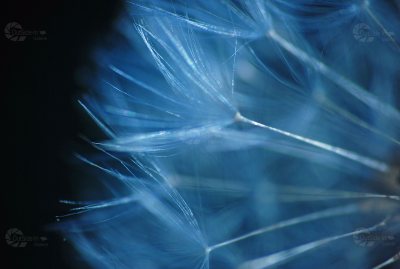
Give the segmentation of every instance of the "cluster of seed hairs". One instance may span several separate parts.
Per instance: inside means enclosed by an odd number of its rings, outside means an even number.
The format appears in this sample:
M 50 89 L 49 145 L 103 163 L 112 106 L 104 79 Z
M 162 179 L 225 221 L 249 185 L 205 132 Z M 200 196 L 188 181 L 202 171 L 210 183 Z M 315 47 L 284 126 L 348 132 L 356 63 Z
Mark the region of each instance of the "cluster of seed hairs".
M 82 108 L 100 128 L 107 139 L 91 142 L 97 157 L 77 155 L 104 187 L 85 189 L 93 201 L 61 201 L 73 207 L 61 224 L 67 236 L 93 268 L 185 269 L 266 268 L 397 268 L 400 258 L 400 185 L 399 181 L 400 149 L 400 5 L 398 1 L 377 0 L 129 0 L 114 31 L 93 54 L 98 67 L 96 75 L 87 75 L 85 79 L 89 89 L 79 102 Z

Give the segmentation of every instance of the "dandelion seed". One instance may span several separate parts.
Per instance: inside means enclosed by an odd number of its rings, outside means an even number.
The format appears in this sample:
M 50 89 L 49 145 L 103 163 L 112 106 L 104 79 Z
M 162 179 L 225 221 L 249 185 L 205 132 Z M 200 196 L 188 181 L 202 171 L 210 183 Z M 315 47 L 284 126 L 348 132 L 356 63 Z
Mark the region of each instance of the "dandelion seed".
M 273 0 L 170 1 L 134 0 L 126 2 L 125 12 L 114 26 L 122 38 L 113 39 L 113 49 L 101 48 L 95 54 L 98 74 L 89 80 L 88 88 L 94 89 L 78 101 L 82 108 L 108 138 L 102 141 L 89 141 L 95 151 L 104 157 L 96 159 L 87 154 L 76 154 L 86 166 L 89 174 L 106 186 L 98 191 L 96 186 L 85 191 L 91 198 L 83 197 L 82 201 L 60 200 L 70 210 L 60 216 L 59 227 L 93 268 L 267 268 L 283 264 L 289 268 L 385 268 L 398 263 L 399 255 L 380 253 L 345 239 L 382 229 L 394 236 L 396 243 L 391 248 L 398 252 L 399 185 L 398 176 L 400 135 L 398 41 L 400 31 L 399 8 L 387 1 Z M 355 23 L 364 23 L 388 39 L 366 42 L 352 31 Z M 388 216 L 384 222 L 370 226 Z

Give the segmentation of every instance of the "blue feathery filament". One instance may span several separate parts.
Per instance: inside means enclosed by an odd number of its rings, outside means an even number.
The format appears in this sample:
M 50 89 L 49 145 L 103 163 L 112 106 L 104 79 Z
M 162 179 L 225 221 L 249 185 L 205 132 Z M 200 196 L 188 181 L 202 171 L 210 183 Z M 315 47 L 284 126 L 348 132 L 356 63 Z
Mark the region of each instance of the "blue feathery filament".
M 118 37 L 108 41 L 113 47 L 101 47 L 94 53 L 99 72 L 86 80 L 92 90 L 78 102 L 108 138 L 90 143 L 104 159 L 77 155 L 104 184 L 107 190 L 90 190 L 98 200 L 85 202 L 62 200 L 73 208 L 60 225 L 87 262 L 95 268 L 204 268 L 218 269 L 231 268 L 250 269 L 273 268 L 397 268 L 400 252 L 400 167 L 400 90 L 400 6 L 397 1 L 375 0 L 241 0 L 189 1 L 134 0 L 126 2 L 125 12 L 115 26 Z

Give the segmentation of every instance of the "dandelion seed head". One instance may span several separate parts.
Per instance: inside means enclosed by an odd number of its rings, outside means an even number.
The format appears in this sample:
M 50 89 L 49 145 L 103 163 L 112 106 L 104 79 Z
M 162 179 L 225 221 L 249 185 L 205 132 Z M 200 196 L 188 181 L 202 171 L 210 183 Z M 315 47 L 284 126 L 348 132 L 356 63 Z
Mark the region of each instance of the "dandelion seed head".
M 278 265 L 284 268 L 377 268 L 396 263 L 399 246 L 399 196 L 397 159 L 400 143 L 400 120 L 398 86 L 399 63 L 398 38 L 400 33 L 398 9 L 386 1 L 275 0 L 215 1 L 167 1 L 135 0 L 126 2 L 126 12 L 115 25 L 119 38 L 112 41 L 112 48 L 100 48 L 94 55 L 99 72 L 86 82 L 92 90 L 80 100 L 81 106 L 106 135 L 108 139 L 91 142 L 94 151 L 105 157 L 97 159 L 78 155 L 88 167 L 88 173 L 104 182 L 106 191 L 93 191 L 99 199 L 91 202 L 63 201 L 72 208 L 60 223 L 66 235 L 94 268 L 270 268 Z M 380 229 L 393 236 L 395 245 L 376 244 L 377 252 L 354 242 L 359 234 L 376 232 Z M 355 22 L 367 24 L 372 33 L 355 26 Z

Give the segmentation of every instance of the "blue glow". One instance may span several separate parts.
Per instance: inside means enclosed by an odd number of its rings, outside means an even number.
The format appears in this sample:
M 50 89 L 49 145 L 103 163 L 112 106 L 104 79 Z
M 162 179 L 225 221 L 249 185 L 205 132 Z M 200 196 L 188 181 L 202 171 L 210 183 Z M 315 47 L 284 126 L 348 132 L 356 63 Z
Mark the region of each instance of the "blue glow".
M 281 268 L 379 268 L 395 264 L 400 256 L 399 194 L 400 118 L 399 104 L 400 96 L 400 6 L 391 1 L 327 0 L 217 0 L 191 1 L 132 0 L 126 2 L 125 13 L 115 25 L 116 36 L 104 38 L 112 47 L 99 46 L 94 55 L 99 68 L 97 75 L 88 79 L 90 91 L 79 103 L 109 139 L 93 142 L 93 149 L 106 157 L 100 160 L 78 155 L 91 173 L 107 186 L 107 191 L 88 190 L 97 201 L 61 201 L 71 206 L 71 213 L 64 217 L 61 226 L 84 258 L 95 268 L 124 268 L 157 269 L 180 268 L 242 269 Z M 374 242 L 365 242 L 366 238 L 377 233 L 386 237 L 372 236 Z

